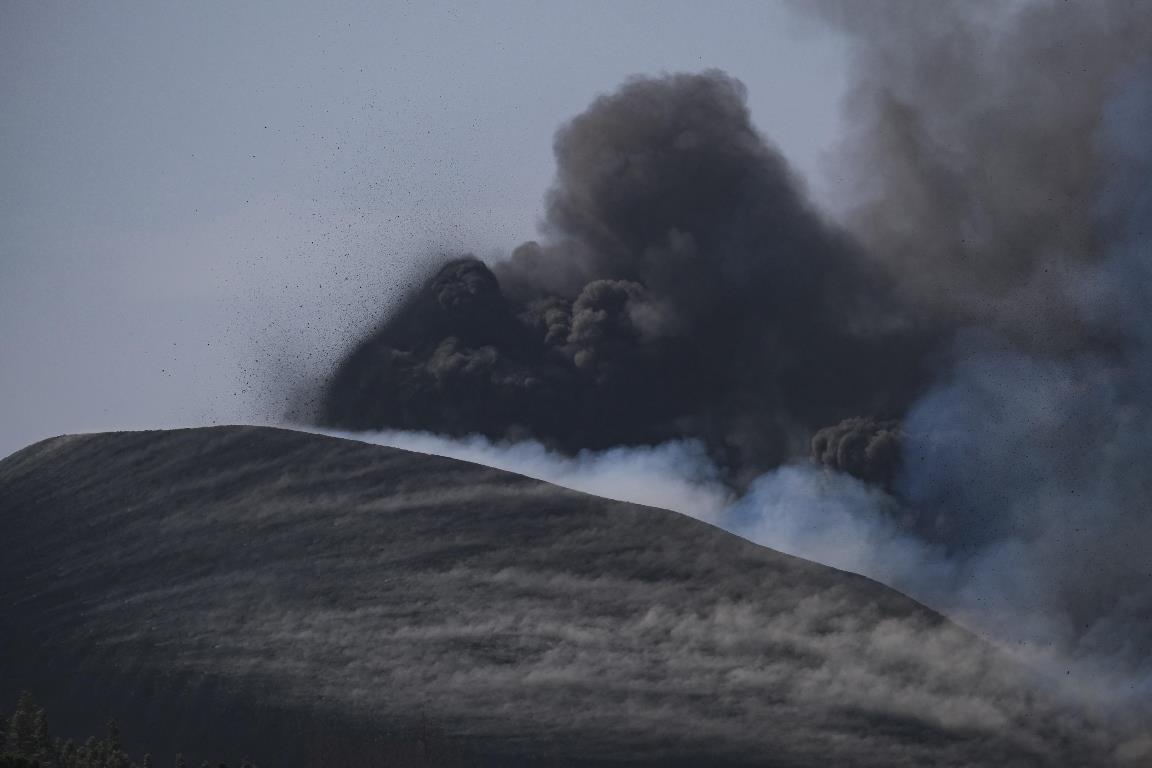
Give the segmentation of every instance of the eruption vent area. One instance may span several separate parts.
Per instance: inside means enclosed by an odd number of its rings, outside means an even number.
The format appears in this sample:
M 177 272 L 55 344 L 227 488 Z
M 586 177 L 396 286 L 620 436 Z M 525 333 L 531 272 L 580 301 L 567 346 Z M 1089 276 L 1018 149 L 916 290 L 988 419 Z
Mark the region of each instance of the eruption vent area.
M 812 431 L 863 413 L 898 414 L 923 383 L 922 354 L 933 344 L 931 331 L 911 331 L 908 313 L 893 300 L 889 282 L 860 255 L 849 239 L 820 219 L 804 199 L 783 159 L 752 126 L 742 84 L 718 72 L 632 80 L 565 125 L 556 136 L 557 179 L 547 199 L 542 241 L 525 243 L 491 269 L 473 258 L 449 262 L 341 364 L 325 394 L 322 420 L 327 426 L 350 429 L 414 428 L 449 435 L 479 434 L 495 439 L 531 437 L 566 452 L 694 438 L 704 441 L 715 460 L 738 476 L 754 474 L 803 453 Z

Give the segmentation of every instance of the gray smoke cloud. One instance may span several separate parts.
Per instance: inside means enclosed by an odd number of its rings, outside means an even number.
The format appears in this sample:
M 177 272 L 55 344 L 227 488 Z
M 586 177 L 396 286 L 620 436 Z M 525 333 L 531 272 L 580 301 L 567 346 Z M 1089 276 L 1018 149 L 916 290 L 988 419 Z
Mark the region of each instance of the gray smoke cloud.
M 1139 3 L 988 2 L 917 3 L 881 0 L 861 14 L 859 4 L 834 0 L 801 5 L 850 35 L 854 78 L 845 108 L 846 137 L 835 168 L 851 231 L 864 243 L 868 256 L 897 276 L 902 292 L 923 308 L 962 323 L 979 323 L 1038 350 L 1066 351 L 1110 335 L 1085 309 L 1086 292 L 1115 242 L 1117 221 L 1101 212 L 1101 192 L 1114 181 L 1118 159 L 1100 136 L 1103 118 L 1146 59 L 1152 40 L 1150 16 Z
M 841 154 L 848 225 L 873 260 L 895 276 L 903 296 L 955 324 L 954 339 L 929 391 L 905 414 L 903 465 L 893 486 L 918 538 L 939 548 L 952 565 L 955 581 L 946 588 L 909 573 L 902 584 L 962 612 L 975 613 L 1000 636 L 1054 645 L 1076 659 L 1111 659 L 1133 670 L 1146 698 L 1152 582 L 1147 553 L 1152 542 L 1151 488 L 1140 465 L 1148 454 L 1152 409 L 1148 298 L 1152 104 L 1149 97 L 1152 14 L 1133 3 L 910 4 L 882 2 L 867 15 L 848 2 L 817 3 L 817 12 L 851 36 L 856 80 L 848 101 L 849 134 Z

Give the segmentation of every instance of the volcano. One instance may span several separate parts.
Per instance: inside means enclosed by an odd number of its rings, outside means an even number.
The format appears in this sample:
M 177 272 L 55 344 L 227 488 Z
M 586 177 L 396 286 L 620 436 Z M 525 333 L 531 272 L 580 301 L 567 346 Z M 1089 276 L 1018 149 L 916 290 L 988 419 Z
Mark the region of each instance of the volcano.
M 397 743 L 419 743 L 427 765 L 993 766 L 1105 765 L 1108 740 L 1099 727 L 985 642 L 909 598 L 874 581 L 764 548 L 682 514 L 604 499 L 466 462 L 282 429 L 219 427 L 183 430 L 65 436 L 35 444 L 0 462 L 0 694 L 8 700 L 28 688 L 48 707 L 55 731 L 90 729 L 109 714 L 153 753 L 190 752 L 199 743 L 267 765 L 387 765 Z

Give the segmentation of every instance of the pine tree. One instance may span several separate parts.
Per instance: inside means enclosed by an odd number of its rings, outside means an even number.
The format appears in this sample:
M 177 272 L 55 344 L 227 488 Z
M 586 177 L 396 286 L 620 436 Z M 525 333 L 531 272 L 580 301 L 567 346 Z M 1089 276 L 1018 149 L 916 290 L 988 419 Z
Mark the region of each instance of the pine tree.
M 114 753 L 122 751 L 121 738 L 119 727 L 115 720 L 109 720 L 107 724 L 106 738 L 108 743 L 109 750 Z
M 150 753 L 146 753 L 143 758 L 142 764 L 141 768 L 153 768 L 153 762 L 152 757 Z
M 51 756 L 52 746 L 48 731 L 47 713 L 42 707 L 36 707 L 32 721 L 33 732 L 32 737 L 33 742 L 32 746 L 33 754 L 29 756 L 46 764 Z
M 188 768 L 184 757 L 182 753 L 177 753 L 175 761 L 175 768 Z
M 19 698 L 16 709 L 8 723 L 6 749 L 11 754 L 27 758 L 34 758 L 36 750 L 37 728 L 36 718 L 37 710 L 28 691 L 24 691 Z
M 105 738 L 105 767 L 110 768 L 128 768 L 129 764 L 128 756 L 123 750 L 120 730 L 116 721 L 111 719 L 107 724 L 107 734 Z
M 60 758 L 60 763 L 63 768 L 73 768 L 78 765 L 77 750 L 75 743 L 70 739 L 63 743 L 59 750 Z
M 103 762 L 101 752 L 101 743 L 97 742 L 95 738 L 90 736 L 79 750 L 78 757 L 78 764 L 86 768 L 99 765 Z

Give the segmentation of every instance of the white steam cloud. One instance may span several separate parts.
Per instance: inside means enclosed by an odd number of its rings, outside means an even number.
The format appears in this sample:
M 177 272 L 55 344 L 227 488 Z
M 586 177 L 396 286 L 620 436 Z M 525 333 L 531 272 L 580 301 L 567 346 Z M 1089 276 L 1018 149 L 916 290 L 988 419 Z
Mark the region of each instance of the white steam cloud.
M 467 461 L 513 472 L 575 490 L 611 499 L 672 510 L 718 525 L 733 496 L 721 481 L 718 469 L 708 461 L 704 447 L 695 441 L 676 441 L 648 448 L 619 447 L 603 451 L 583 451 L 573 457 L 557 453 L 534 441 L 496 443 L 480 436 L 455 439 L 424 432 L 385 431 L 379 432 L 353 432 L 322 430 L 306 426 L 296 426 L 301 430 Z

